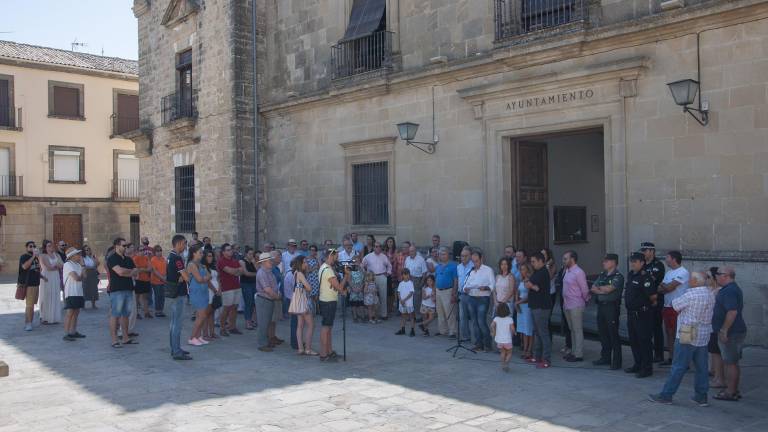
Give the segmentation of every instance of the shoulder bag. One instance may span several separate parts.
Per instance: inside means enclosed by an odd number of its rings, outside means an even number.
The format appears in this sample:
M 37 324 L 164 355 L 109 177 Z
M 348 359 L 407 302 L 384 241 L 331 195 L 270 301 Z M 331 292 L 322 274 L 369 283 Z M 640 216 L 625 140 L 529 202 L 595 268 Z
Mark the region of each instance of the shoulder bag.
M 31 264 L 30 267 L 26 272 L 26 277 L 24 283 L 18 282 L 17 285 L 15 295 L 15 299 L 20 300 L 26 300 L 27 288 L 31 270 L 33 269 Z
M 681 324 L 679 331 L 679 341 L 681 344 L 692 345 L 695 339 L 698 334 L 698 325 L 694 324 Z
M 306 292 L 302 283 L 298 281 L 298 277 L 294 287 L 294 290 L 288 310 L 288 313 L 291 314 L 299 315 L 307 313 L 308 309 L 308 300 Z

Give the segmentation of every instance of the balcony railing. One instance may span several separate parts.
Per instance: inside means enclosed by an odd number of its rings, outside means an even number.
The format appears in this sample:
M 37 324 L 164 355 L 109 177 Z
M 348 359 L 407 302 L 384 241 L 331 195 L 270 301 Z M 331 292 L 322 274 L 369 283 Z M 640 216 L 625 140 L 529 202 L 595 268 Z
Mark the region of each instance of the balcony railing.
M 23 196 L 23 176 L 0 175 L 0 197 L 19 197 Z
M 510 38 L 547 29 L 555 30 L 560 29 L 565 29 L 567 24 L 585 21 L 587 17 L 587 0 L 495 0 L 495 35 L 497 42 Z
M 112 198 L 116 200 L 139 200 L 139 179 L 112 179 Z
M 161 102 L 162 116 L 162 122 L 164 125 L 179 119 L 190 118 L 196 118 L 198 114 L 196 106 L 197 93 L 196 90 L 181 91 L 173 93 L 162 98 Z
M 112 125 L 112 135 L 115 136 L 123 135 L 125 133 L 133 131 L 139 129 L 139 117 L 137 116 L 120 115 L 119 113 L 114 113 L 111 115 Z
M 340 41 L 332 47 L 332 69 L 333 79 L 340 79 L 374 72 L 390 70 L 392 66 L 392 32 L 380 31 L 362 37 Z
M 21 129 L 22 108 L 17 109 L 12 105 L 0 103 L 0 128 L 13 129 Z

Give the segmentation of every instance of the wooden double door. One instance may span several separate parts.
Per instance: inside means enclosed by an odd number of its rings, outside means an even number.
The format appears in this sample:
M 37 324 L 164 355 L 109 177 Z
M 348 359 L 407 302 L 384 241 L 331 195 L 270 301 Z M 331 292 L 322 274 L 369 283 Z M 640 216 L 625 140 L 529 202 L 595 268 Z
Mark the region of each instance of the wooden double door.
M 543 142 L 527 141 L 522 140 L 512 142 L 512 182 L 513 200 L 515 243 L 519 249 L 525 250 L 529 255 L 549 246 L 549 192 L 548 177 L 547 144 Z
M 70 246 L 81 247 L 83 243 L 82 218 L 82 215 L 78 214 L 55 214 L 53 217 L 53 238 L 52 240 L 55 244 L 59 241 L 63 240 Z

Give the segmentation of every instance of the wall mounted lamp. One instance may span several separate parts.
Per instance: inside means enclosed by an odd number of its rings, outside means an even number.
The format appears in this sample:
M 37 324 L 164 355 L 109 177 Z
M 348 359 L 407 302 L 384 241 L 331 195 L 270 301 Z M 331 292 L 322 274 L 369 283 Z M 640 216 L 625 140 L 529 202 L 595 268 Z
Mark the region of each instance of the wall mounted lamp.
M 672 96 L 676 104 L 683 107 L 683 111 L 689 113 L 701 126 L 706 126 L 709 121 L 709 109 L 707 102 L 702 102 L 702 98 L 700 92 L 700 53 L 699 44 L 700 34 L 697 33 L 697 79 L 685 79 L 673 82 L 667 84 L 672 94 Z M 690 107 L 697 98 L 698 94 L 698 108 L 692 108 Z
M 411 122 L 404 122 L 397 124 L 398 131 L 400 139 L 406 142 L 406 145 L 411 145 L 428 154 L 434 154 L 439 140 L 436 130 L 435 104 L 434 85 L 432 88 L 432 113 L 433 121 L 432 142 L 418 141 L 414 140 L 419 127 L 419 124 Z

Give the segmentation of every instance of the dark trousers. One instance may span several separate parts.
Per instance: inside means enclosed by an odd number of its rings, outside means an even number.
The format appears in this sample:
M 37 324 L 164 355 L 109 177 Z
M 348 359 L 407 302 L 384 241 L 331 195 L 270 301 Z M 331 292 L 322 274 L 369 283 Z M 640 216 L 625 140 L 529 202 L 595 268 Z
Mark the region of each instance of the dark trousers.
M 559 294 L 559 304 L 561 312 L 561 331 L 565 338 L 565 346 L 569 349 L 573 348 L 572 347 L 571 331 L 566 318 L 563 305 L 564 305 L 564 302 L 562 294 Z
M 628 332 L 634 360 L 633 368 L 638 369 L 639 372 L 652 372 L 652 361 L 653 351 L 651 343 L 651 337 L 653 325 L 652 320 L 652 310 L 644 311 L 628 311 Z
M 601 359 L 610 363 L 613 368 L 620 368 L 622 364 L 622 349 L 619 334 L 619 323 L 620 305 L 617 300 L 616 302 L 599 303 L 598 306 L 597 316 L 599 333 L 601 345 Z
M 663 359 L 664 355 L 664 349 L 665 345 L 664 340 L 665 338 L 662 314 L 663 304 L 659 304 L 658 306 L 651 308 L 652 320 L 652 337 L 653 341 L 652 345 L 655 358 Z
M 293 349 L 298 349 L 297 330 L 298 320 L 298 316 L 294 314 L 290 314 L 290 344 Z

